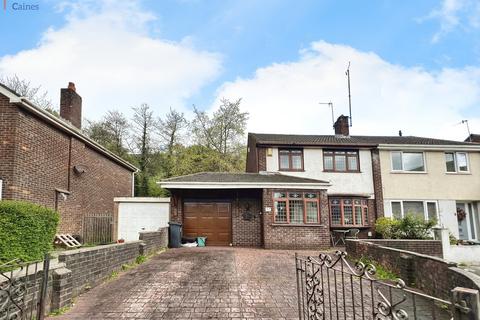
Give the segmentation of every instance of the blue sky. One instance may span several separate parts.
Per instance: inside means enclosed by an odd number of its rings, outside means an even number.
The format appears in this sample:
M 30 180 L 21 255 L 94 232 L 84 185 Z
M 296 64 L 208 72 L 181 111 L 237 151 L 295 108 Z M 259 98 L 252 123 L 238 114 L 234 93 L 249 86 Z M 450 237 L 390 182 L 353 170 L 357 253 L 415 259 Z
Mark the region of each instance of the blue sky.
M 384 69 L 359 95 L 357 108 L 376 113 L 386 105 L 387 98 L 376 102 L 375 111 L 367 102 L 377 100 L 381 80 L 383 94 L 387 95 L 389 81 L 393 91 L 398 85 L 384 77 L 415 78 L 426 86 L 422 97 L 422 87 L 405 87 L 405 103 L 417 104 L 402 111 L 403 106 L 396 106 L 395 111 L 404 112 L 425 108 L 419 117 L 428 117 L 439 101 L 451 101 L 449 105 L 438 106 L 445 117 L 438 118 L 436 126 L 442 125 L 442 130 L 418 128 L 427 119 L 419 119 L 417 124 L 398 125 L 423 134 L 460 138 L 460 130 L 450 128 L 446 121 L 453 116 L 458 121 L 468 117 L 474 129 L 480 122 L 479 92 L 474 88 L 479 80 L 480 40 L 480 6 L 476 0 L 412 1 L 205 1 L 196 0 L 158 1 L 72 1 L 66 4 L 56 1 L 24 2 L 41 4 L 38 11 L 16 11 L 11 9 L 12 0 L 7 0 L 7 10 L 0 13 L 0 43 L 0 74 L 16 73 L 46 87 L 56 101 L 55 85 L 76 80 L 67 77 L 85 79 L 86 74 L 57 70 L 55 80 L 51 78 L 49 69 L 38 67 L 57 54 L 80 55 L 79 50 L 65 49 L 65 45 L 85 29 L 91 33 L 79 38 L 78 43 L 105 40 L 110 32 L 116 38 L 117 18 L 122 20 L 120 29 L 126 33 L 166 46 L 175 46 L 176 54 L 158 52 L 161 60 L 137 50 L 125 57 L 118 56 L 117 65 L 102 71 L 103 63 L 95 67 L 103 82 L 102 86 L 109 86 L 103 75 L 113 71 L 129 69 L 136 69 L 134 78 L 141 78 L 146 67 L 155 65 L 155 73 L 145 77 L 150 83 L 156 79 L 174 77 L 173 83 L 158 84 L 159 91 L 166 90 L 168 98 L 148 94 L 144 84 L 138 90 L 137 103 L 148 102 L 157 107 L 160 114 L 170 105 L 188 113 L 193 103 L 204 109 L 214 108 L 221 94 L 232 98 L 243 97 L 245 108 L 256 118 L 262 118 L 265 114 L 254 114 L 259 105 L 270 112 L 280 105 L 275 99 L 255 100 L 261 94 L 253 88 L 267 88 L 265 95 L 275 96 L 279 89 L 292 87 L 289 79 L 280 84 L 274 74 L 288 68 L 288 79 L 295 75 L 308 83 L 319 77 L 318 98 L 313 94 L 310 101 L 304 99 L 309 93 L 293 90 L 292 96 L 275 98 L 311 105 L 323 99 L 333 100 L 339 113 L 345 110 L 343 70 L 351 59 L 353 88 L 359 88 L 359 82 L 373 72 L 367 68 Z M 326 133 L 315 124 L 281 125 L 266 125 L 254 120 L 251 129 L 257 131 L 265 130 Z M 130 106 L 122 105 L 122 100 L 135 105 L 135 97 L 116 98 L 111 106 L 91 107 L 90 118 L 98 118 L 107 108 L 119 108 L 127 113 Z M 109 39 L 109 45 L 101 50 L 113 56 L 131 49 L 125 43 L 121 44 Z M 381 133 L 370 129 L 371 124 L 366 116 L 363 126 L 358 127 L 359 133 Z M 88 51 L 83 60 L 93 65 L 102 59 Z M 87 98 L 104 101 L 96 90 L 86 88 Z M 440 87 L 449 81 L 456 86 L 458 96 Z M 132 78 L 129 89 L 143 83 Z M 143 59 L 149 64 L 136 66 L 134 61 Z M 104 32 L 94 32 L 96 22 Z M 122 64 L 133 55 L 135 59 L 132 63 Z M 63 70 L 73 61 L 62 61 Z M 98 79 L 92 70 L 88 79 Z M 444 133 L 446 127 L 451 129 L 451 134 Z M 438 96 L 430 101 L 428 97 L 433 94 Z M 408 98 L 413 89 L 416 96 Z M 345 54 L 343 61 L 335 60 Z M 109 32 L 108 22 L 114 25 Z M 314 68 L 319 73 L 309 74 Z M 76 87 L 85 86 L 85 80 Z M 338 83 L 331 88 L 330 82 Z M 324 118 L 323 110 L 318 116 Z M 452 106 L 458 100 L 459 106 Z

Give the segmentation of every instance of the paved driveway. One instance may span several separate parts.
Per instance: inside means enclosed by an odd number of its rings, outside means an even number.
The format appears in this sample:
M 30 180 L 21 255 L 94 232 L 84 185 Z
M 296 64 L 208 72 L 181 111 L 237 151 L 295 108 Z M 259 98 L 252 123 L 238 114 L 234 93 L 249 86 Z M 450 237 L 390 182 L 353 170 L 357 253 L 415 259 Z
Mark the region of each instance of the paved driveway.
M 65 314 L 53 319 L 119 319 L 123 318 L 144 319 L 207 319 L 211 318 L 232 319 L 298 319 L 295 272 L 294 251 L 233 248 L 183 248 L 168 250 L 135 269 L 122 274 L 118 279 L 106 283 L 81 296 L 76 302 L 74 307 Z

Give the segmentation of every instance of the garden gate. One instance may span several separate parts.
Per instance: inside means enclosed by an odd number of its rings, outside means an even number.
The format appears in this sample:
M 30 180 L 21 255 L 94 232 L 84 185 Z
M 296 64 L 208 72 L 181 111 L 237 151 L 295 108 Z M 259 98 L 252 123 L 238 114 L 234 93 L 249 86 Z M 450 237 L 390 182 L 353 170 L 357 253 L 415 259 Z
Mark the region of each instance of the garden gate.
M 45 260 L 28 263 L 23 263 L 18 260 L 16 260 L 0 265 L 0 320 L 31 320 L 33 319 L 40 320 L 44 319 L 46 298 L 49 278 L 48 276 L 50 260 L 47 254 Z
M 382 281 L 375 278 L 376 270 L 373 265 L 360 262 L 352 264 L 347 260 L 345 252 L 338 251 L 333 255 L 321 254 L 317 257 L 302 257 L 296 255 L 296 268 L 299 316 L 299 320 L 311 320 L 370 319 L 374 320 L 399 319 L 466 319 L 479 319 L 478 309 L 478 291 L 460 288 L 453 289 L 451 302 L 446 300 L 431 296 L 406 288 L 405 283 L 399 279 L 394 282 Z

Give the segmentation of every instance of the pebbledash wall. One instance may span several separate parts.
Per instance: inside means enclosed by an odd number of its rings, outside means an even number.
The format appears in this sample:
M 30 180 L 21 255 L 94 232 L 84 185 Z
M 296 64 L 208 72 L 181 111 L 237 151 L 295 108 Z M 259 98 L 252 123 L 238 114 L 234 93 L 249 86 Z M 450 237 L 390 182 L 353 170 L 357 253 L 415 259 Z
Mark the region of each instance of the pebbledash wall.
M 132 171 L 96 151 L 75 137 L 64 132 L 23 108 L 10 103 L 9 99 L 0 93 L 0 178 L 3 184 L 1 199 L 23 200 L 54 208 L 56 200 L 56 189 L 66 190 L 71 193 L 65 201 L 60 198 L 58 202 L 58 207 L 61 217 L 59 231 L 65 233 L 82 234 L 83 216 L 88 213 L 114 213 L 113 197 L 132 196 Z M 78 174 L 73 168 L 78 165 L 85 167 L 85 172 Z
M 346 240 L 346 251 L 351 258 L 358 259 L 365 257 L 375 261 L 396 273 L 406 284 L 417 288 L 430 295 L 447 300 L 451 299 L 451 290 L 457 287 L 471 288 L 476 290 L 480 290 L 480 277 L 472 273 L 459 269 L 456 263 L 449 262 L 440 258 L 429 255 L 383 246 L 370 241 L 356 240 Z M 434 253 L 439 250 L 427 245 L 424 250 Z
M 73 298 L 77 296 L 86 290 L 99 284 L 105 280 L 115 271 L 121 270 L 122 265 L 133 263 L 139 255 L 145 255 L 159 250 L 168 246 L 167 227 L 155 232 L 147 232 L 139 236 L 142 240 L 118 244 L 114 244 L 66 251 L 60 254 L 57 259 L 52 260 L 49 275 L 49 279 L 47 292 L 46 309 L 47 312 L 59 309 L 70 304 Z M 42 270 L 41 265 L 38 271 L 39 273 L 35 283 L 33 275 L 29 276 L 27 282 L 28 286 L 40 289 L 42 278 L 41 274 Z M 31 295 L 26 298 L 31 300 Z

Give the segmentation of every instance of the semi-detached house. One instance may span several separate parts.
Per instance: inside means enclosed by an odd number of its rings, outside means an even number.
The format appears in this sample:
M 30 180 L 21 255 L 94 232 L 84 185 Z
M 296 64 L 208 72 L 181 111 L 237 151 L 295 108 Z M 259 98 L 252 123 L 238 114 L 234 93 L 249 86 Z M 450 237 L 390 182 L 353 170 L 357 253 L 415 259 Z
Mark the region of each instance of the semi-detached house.
M 479 239 L 480 225 L 478 213 L 480 196 L 480 144 L 410 136 L 353 136 L 349 134 L 348 116 L 340 116 L 334 125 L 335 135 L 294 135 L 249 133 L 246 174 L 199 174 L 162 180 L 161 185 L 172 192 L 172 220 L 183 223 L 186 236 L 209 236 L 217 239 L 218 226 L 222 225 L 223 241 L 216 244 L 250 245 L 271 248 L 315 248 L 330 246 L 330 230 L 360 229 L 360 237 L 374 236 L 374 226 L 376 219 L 383 216 L 399 218 L 408 213 L 418 215 L 425 219 L 435 218 L 439 224 L 449 228 L 453 234 L 462 239 Z

